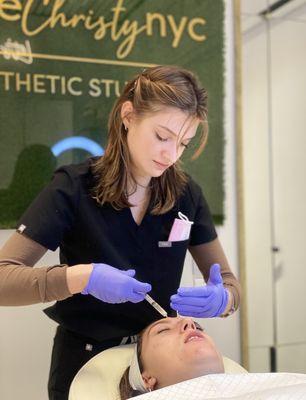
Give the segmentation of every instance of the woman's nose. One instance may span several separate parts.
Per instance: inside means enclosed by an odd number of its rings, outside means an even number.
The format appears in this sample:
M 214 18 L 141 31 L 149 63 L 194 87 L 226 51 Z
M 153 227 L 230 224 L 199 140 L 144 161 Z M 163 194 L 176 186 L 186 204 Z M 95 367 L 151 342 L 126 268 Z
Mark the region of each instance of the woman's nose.
M 186 331 L 188 329 L 194 329 L 192 330 L 196 329 L 196 327 L 193 320 L 190 318 L 183 318 L 181 322 L 181 329 L 182 331 Z
M 177 145 L 174 141 L 171 143 L 169 143 L 169 147 L 165 150 L 164 155 L 164 157 L 168 160 L 166 161 L 172 164 L 173 164 L 176 162 L 178 154 L 178 150 Z

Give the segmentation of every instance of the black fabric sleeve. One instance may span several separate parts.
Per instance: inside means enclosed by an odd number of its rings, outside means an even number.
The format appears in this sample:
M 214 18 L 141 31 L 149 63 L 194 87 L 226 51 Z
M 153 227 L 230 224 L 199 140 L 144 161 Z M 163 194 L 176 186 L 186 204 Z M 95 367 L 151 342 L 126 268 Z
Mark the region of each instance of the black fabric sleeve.
M 40 193 L 25 212 L 18 222 L 17 227 L 18 232 L 27 236 L 36 242 L 49 249 L 55 251 L 60 244 L 65 233 L 73 226 L 77 212 L 80 194 L 80 183 L 77 175 L 71 173 L 68 167 L 61 167 L 55 172 L 51 181 Z
M 201 187 L 192 180 L 189 183 L 189 190 L 192 198 L 196 207 L 196 211 L 194 219 L 194 223 L 191 228 L 190 239 L 189 245 L 192 246 L 198 245 L 209 242 L 215 239 L 217 235 L 209 207 L 205 198 L 202 191 Z

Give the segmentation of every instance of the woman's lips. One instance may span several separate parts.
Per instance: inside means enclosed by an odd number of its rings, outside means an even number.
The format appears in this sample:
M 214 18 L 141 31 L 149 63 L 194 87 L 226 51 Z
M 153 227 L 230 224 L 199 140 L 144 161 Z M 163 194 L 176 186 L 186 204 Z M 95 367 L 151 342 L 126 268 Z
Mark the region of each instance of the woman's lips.
M 167 165 L 154 160 L 153 160 L 157 167 L 157 168 L 161 169 L 165 169 L 169 167 L 169 164 Z
M 189 332 L 185 337 L 184 343 L 188 343 L 192 341 L 197 341 L 202 340 L 204 339 L 204 335 L 199 331 L 195 331 L 193 330 Z

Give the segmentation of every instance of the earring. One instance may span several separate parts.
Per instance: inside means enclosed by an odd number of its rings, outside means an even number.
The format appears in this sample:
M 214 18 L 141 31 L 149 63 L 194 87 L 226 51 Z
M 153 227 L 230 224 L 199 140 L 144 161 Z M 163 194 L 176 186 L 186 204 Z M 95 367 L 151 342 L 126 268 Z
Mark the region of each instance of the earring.
M 153 390 L 149 387 L 148 389 L 150 393 L 152 391 Z

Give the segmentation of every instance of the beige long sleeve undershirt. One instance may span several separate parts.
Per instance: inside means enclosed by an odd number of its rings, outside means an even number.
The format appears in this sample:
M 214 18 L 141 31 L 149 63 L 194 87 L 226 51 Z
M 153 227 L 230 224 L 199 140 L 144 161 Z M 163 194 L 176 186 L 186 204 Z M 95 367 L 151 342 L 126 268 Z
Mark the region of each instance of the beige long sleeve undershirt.
M 0 251 L 0 306 L 20 306 L 66 299 L 72 295 L 68 290 L 66 274 L 67 265 L 58 265 L 46 267 L 32 268 L 36 263 L 46 253 L 47 249 L 24 235 L 16 232 L 9 239 Z M 229 266 L 226 258 L 218 239 L 209 243 L 201 245 L 189 247 L 191 253 L 206 281 L 208 280 L 210 265 L 217 262 L 222 266 L 221 272 L 225 286 L 230 289 L 233 296 L 234 306 L 236 310 L 240 302 L 241 289 L 239 283 L 232 273 Z
M 0 306 L 18 306 L 34 304 L 66 299 L 72 295 L 68 290 L 66 274 L 67 265 L 57 265 L 45 267 L 33 268 L 37 261 L 41 259 L 47 250 L 46 248 L 22 234 L 15 232 L 12 235 L 0 250 Z

